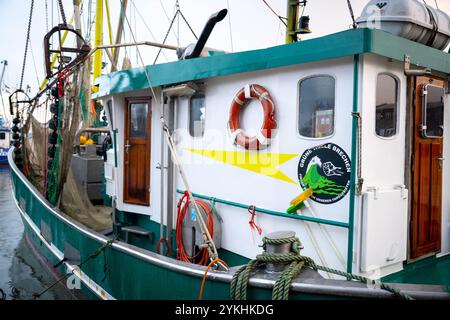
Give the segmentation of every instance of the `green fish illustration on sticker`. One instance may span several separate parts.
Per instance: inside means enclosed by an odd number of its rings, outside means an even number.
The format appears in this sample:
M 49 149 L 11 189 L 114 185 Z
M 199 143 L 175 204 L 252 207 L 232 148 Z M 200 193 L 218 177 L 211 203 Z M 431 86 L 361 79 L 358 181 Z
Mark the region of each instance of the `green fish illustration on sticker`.
M 350 186 L 350 180 L 351 166 L 350 159 L 345 151 L 340 147 L 331 143 L 321 145 L 305 151 L 300 159 L 298 167 L 298 176 L 300 184 L 303 190 L 309 189 L 313 190 L 312 200 L 323 204 L 332 204 L 342 199 L 348 193 Z

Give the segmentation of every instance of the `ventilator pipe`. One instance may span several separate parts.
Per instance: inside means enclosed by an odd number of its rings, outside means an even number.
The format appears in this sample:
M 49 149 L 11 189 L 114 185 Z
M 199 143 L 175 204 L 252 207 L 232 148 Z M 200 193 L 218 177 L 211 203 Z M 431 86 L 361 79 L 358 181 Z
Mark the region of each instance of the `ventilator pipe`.
M 228 13 L 228 9 L 223 9 L 218 12 L 213 14 L 209 19 L 204 28 L 194 48 L 189 52 L 190 46 L 186 49 L 187 51 L 183 53 L 184 59 L 190 59 L 199 57 L 202 51 L 216 24 L 224 19 Z

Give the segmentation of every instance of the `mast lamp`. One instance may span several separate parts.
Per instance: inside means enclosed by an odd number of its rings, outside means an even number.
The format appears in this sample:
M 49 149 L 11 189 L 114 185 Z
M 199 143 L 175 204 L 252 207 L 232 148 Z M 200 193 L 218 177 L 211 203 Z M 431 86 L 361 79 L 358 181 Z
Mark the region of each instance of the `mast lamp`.
M 296 0 L 288 0 L 287 7 L 287 20 L 286 43 L 291 43 L 299 41 L 298 35 L 303 34 L 308 34 L 312 32 L 309 27 L 309 23 L 310 19 L 309 16 L 303 16 L 304 9 L 307 4 L 307 0 L 300 1 Z M 302 14 L 300 14 L 300 8 L 304 8 Z

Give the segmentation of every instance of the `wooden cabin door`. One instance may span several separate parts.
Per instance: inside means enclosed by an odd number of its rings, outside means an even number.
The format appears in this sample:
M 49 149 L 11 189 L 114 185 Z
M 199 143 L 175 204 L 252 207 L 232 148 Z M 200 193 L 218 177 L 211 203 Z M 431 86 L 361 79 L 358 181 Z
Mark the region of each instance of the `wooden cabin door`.
M 443 98 L 445 93 L 444 82 L 427 77 L 418 77 L 416 83 L 414 112 L 413 177 L 413 190 L 411 232 L 411 259 L 440 251 L 441 243 L 442 186 L 443 144 L 443 119 L 444 109 Z
M 126 100 L 127 108 L 126 110 L 124 144 L 124 202 L 132 204 L 149 206 L 150 202 L 150 192 L 149 188 L 150 182 L 150 149 L 151 143 L 150 139 L 151 123 L 151 107 L 150 98 L 131 98 Z

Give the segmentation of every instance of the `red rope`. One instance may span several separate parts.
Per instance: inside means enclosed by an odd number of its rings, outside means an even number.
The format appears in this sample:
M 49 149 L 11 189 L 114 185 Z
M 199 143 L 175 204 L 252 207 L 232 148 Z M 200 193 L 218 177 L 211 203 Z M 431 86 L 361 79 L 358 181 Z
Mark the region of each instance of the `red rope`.
M 177 222 L 176 229 L 177 258 L 177 259 L 181 261 L 195 263 L 199 258 L 198 264 L 203 265 L 207 265 L 209 260 L 209 253 L 207 248 L 203 248 L 197 252 L 194 256 L 189 256 L 186 251 L 184 246 L 182 234 L 182 227 L 184 219 L 188 211 L 189 206 L 190 204 L 189 195 L 186 191 L 180 200 L 178 204 Z M 214 231 L 213 214 L 209 204 L 201 200 L 195 200 L 198 205 L 207 213 L 207 227 L 209 232 L 213 237 Z
M 168 256 L 170 254 L 171 250 L 170 244 L 168 240 L 164 238 L 161 238 L 157 243 L 156 247 L 156 251 L 159 255 L 160 253 L 160 247 L 162 243 L 165 243 L 166 245 L 166 250 L 165 255 Z
M 64 95 L 64 85 L 67 78 L 70 72 L 70 69 L 66 68 L 62 70 L 61 71 L 58 75 L 58 85 L 57 83 L 58 91 L 58 95 L 59 97 L 63 97 Z
M 256 208 L 254 205 L 252 205 L 248 207 L 248 210 L 251 215 L 251 217 L 249 221 L 250 228 L 252 231 L 256 230 L 260 236 L 262 233 L 262 228 L 258 226 L 255 222 Z

